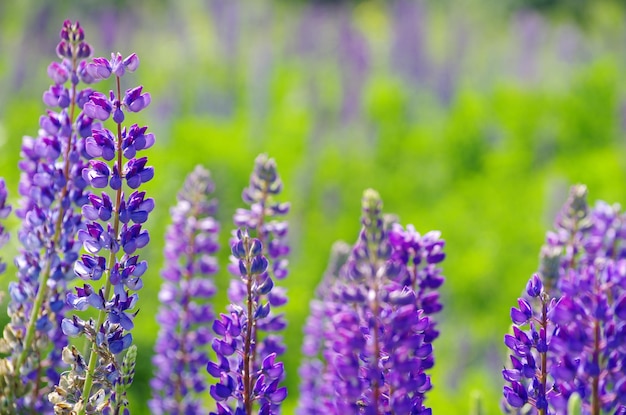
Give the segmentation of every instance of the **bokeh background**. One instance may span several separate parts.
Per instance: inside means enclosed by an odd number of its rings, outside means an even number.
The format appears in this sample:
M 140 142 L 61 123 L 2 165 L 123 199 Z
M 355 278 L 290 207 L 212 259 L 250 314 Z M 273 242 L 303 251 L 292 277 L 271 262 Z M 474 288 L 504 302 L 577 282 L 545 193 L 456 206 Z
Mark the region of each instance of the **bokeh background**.
M 152 106 L 131 121 L 148 124 L 159 142 L 147 153 L 157 175 L 146 187 L 158 206 L 147 225 L 153 240 L 144 253 L 150 264 L 134 333 L 140 353 L 135 381 L 131 389 L 132 413 L 147 414 L 152 349 L 158 329 L 155 319 L 162 261 L 163 234 L 170 218 L 168 211 L 185 176 L 198 163 L 210 169 L 216 183 L 223 231 L 216 309 L 224 311 L 228 234 L 255 156 L 263 151 L 275 158 L 286 187 L 281 200 L 291 202 L 291 274 L 285 282 L 289 292 L 286 366 L 289 395 L 284 414 L 293 414 L 297 399 L 302 324 L 308 313 L 308 302 L 324 270 L 332 242 L 341 239 L 352 243 L 358 235 L 361 193 L 368 186 L 380 191 L 387 212 L 398 214 L 403 224 L 413 223 L 419 231 L 440 230 L 447 242 L 440 337 L 435 344 L 436 365 L 428 401 L 436 414 L 468 414 L 472 394 L 482 395 L 485 414 L 498 414 L 502 384 L 500 372 L 506 359 L 502 338 L 509 328 L 509 310 L 538 265 L 538 250 L 571 184 L 581 182 L 588 185 L 591 200 L 626 201 L 625 104 L 626 14 L 621 2 L 606 0 L 410 0 L 324 1 L 214 0 L 18 1 L 0 0 L 0 175 L 7 179 L 13 202 L 17 197 L 19 149 L 22 135 L 35 135 L 44 106 L 40 99 L 50 82 L 46 76 L 63 19 L 80 20 L 97 56 L 136 52 L 142 62 L 138 71 L 124 80 L 129 85 L 142 84 L 153 96 Z M 17 248 L 15 237 L 2 255 L 10 260 Z M 0 282 L 3 289 L 16 273 L 11 266 Z M 6 314 L 0 312 L 0 327 L 7 322 Z M 14 230 L 19 225 L 13 218 L 8 225 Z

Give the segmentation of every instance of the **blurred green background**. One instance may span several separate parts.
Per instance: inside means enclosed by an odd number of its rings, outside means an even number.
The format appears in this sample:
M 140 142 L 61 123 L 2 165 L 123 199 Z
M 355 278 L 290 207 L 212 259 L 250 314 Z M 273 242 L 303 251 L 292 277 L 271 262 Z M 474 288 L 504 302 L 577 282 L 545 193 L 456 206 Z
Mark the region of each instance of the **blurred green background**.
M 271 1 L 267 0 L 17 1 L 0 0 L 0 175 L 6 177 L 13 202 L 17 195 L 19 149 L 22 136 L 37 134 L 39 116 L 46 110 L 40 98 L 49 85 L 45 67 L 56 58 L 54 51 L 63 19 L 79 20 L 97 56 L 108 56 L 111 51 L 136 52 L 142 62 L 137 72 L 123 79 L 127 87 L 140 83 L 152 96 L 152 105 L 130 121 L 148 124 L 159 142 L 147 153 L 157 175 L 146 187 L 158 206 L 147 225 L 153 241 L 143 252 L 149 263 L 134 334 L 140 352 L 136 378 L 131 390 L 133 414 L 147 414 L 152 347 L 158 330 L 155 320 L 164 235 L 176 193 L 186 174 L 199 162 L 211 170 L 216 183 L 224 248 L 231 228 L 231 219 L 258 153 L 265 152 L 276 159 L 286 188 L 281 200 L 292 202 L 290 276 L 285 282 L 289 292 L 286 366 L 289 395 L 284 414 L 292 414 L 297 401 L 301 327 L 308 312 L 308 303 L 325 267 L 331 244 L 338 239 L 354 242 L 359 230 L 360 196 L 370 186 L 381 192 L 387 212 L 398 214 L 403 224 L 413 223 L 421 233 L 438 228 L 447 242 L 440 337 L 435 344 L 434 388 L 427 401 L 436 414 L 466 414 L 472 393 L 482 394 L 486 414 L 498 414 L 502 384 L 500 372 L 506 358 L 502 338 L 510 326 L 508 311 L 537 267 L 540 245 L 572 183 L 587 183 L 591 198 L 624 203 L 626 163 L 625 12 L 619 2 L 604 0 L 416 1 L 406 0 L 342 2 Z M 228 274 L 223 270 L 217 277 L 216 310 L 224 310 Z M 14 238 L 2 257 L 10 259 L 18 247 Z M 16 273 L 11 266 L 0 282 L 3 289 Z M 219 259 L 225 267 L 229 249 L 222 249 Z M 14 231 L 18 225 L 14 218 L 9 225 Z M 1 314 L 0 327 L 8 320 Z

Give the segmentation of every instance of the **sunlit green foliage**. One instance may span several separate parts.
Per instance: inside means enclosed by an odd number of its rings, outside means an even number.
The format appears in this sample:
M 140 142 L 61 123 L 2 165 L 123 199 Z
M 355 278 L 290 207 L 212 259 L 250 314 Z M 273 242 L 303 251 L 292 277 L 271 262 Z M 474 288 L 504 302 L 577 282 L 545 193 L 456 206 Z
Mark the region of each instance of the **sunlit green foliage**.
M 528 57 L 524 53 L 517 19 L 490 21 L 488 10 L 461 11 L 424 7 L 422 42 L 431 67 L 430 75 L 420 84 L 398 74 L 388 55 L 394 19 L 383 1 L 358 2 L 355 7 L 322 12 L 324 25 L 308 33 L 319 44 L 313 53 L 298 51 L 298 27 L 309 9 L 302 4 L 250 2 L 240 8 L 232 46 L 229 50 L 211 15 L 210 2 L 118 2 L 117 6 L 90 2 L 49 3 L 32 1 L 0 3 L 0 175 L 6 177 L 13 200 L 17 192 L 19 147 L 22 135 L 34 135 L 43 105 L 39 100 L 48 83 L 44 70 L 53 56 L 58 27 L 65 18 L 79 19 L 98 56 L 107 56 L 111 47 L 125 54 L 135 51 L 142 62 L 141 81 L 152 94 L 154 104 L 141 115 L 157 136 L 158 144 L 148 151 L 157 176 L 145 188 L 158 202 L 148 224 L 152 238 L 146 254 L 150 263 L 135 328 L 138 350 L 135 380 L 128 393 L 133 414 L 147 414 L 152 349 L 157 330 L 155 317 L 164 230 L 170 220 L 168 210 L 185 175 L 199 162 L 211 170 L 220 204 L 219 217 L 223 224 L 222 245 L 227 246 L 232 213 L 238 205 L 256 154 L 264 151 L 277 160 L 285 186 L 285 199 L 293 202 L 290 216 L 293 252 L 287 285 L 290 301 L 286 308 L 288 354 L 284 358 L 290 392 L 285 413 L 290 414 L 296 402 L 301 327 L 308 312 L 308 301 L 324 269 L 331 245 L 337 238 L 351 242 L 357 237 L 360 196 L 364 188 L 377 188 L 385 202 L 385 211 L 398 213 L 403 223 L 413 223 L 418 230 L 440 229 L 447 243 L 441 336 L 435 344 L 436 363 L 429 403 L 437 414 L 468 414 L 472 394 L 479 390 L 483 414 L 498 414 L 505 351 L 501 341 L 510 324 L 508 314 L 529 276 L 537 269 L 539 249 L 557 208 L 564 202 L 569 185 L 580 181 L 588 186 L 591 200 L 626 201 L 626 152 L 624 136 L 624 61 L 623 48 L 623 11 L 610 3 L 598 5 L 584 31 L 576 29 L 575 23 L 561 19 L 554 22 L 535 14 L 541 37 Z M 370 44 L 369 70 L 363 84 L 356 118 L 346 121 L 340 117 L 344 81 L 335 46 L 338 40 L 337 26 L 343 17 L 351 19 Z M 559 43 L 569 32 L 576 46 L 572 58 L 559 57 Z M 224 270 L 218 280 L 218 309 L 223 308 L 228 277 Z M 440 92 L 437 74 L 449 69 L 450 94 Z M 0 284 L 4 288 L 15 271 L 9 267 Z M 14 237 L 5 257 L 18 247 Z M 229 251 L 223 248 L 220 258 L 225 265 Z M 521 66 L 530 65 L 535 68 L 526 74 Z M 0 327 L 7 320 L 0 312 Z

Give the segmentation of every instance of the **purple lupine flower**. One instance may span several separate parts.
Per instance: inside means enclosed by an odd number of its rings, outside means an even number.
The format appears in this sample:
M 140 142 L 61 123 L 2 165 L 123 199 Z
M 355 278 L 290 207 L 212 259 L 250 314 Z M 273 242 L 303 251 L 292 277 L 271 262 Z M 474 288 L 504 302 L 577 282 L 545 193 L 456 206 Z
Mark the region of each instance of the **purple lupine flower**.
M 416 293 L 417 306 L 427 315 L 432 315 L 442 311 L 442 305 L 439 300 L 438 290 L 444 281 L 439 264 L 446 258 L 443 250 L 445 243 L 440 237 L 441 233 L 437 231 L 431 231 L 422 236 L 416 231 L 413 225 L 409 225 L 404 229 L 400 224 L 394 223 L 389 232 L 389 240 L 392 247 L 392 259 L 406 266 L 407 270 L 403 284 L 412 288 Z M 434 319 L 427 330 L 427 339 L 429 343 L 436 339 L 439 333 L 436 329 L 436 323 Z
M 227 62 L 229 63 L 233 62 L 238 54 L 240 33 L 241 29 L 241 18 L 242 4 L 235 0 L 209 0 L 208 5 L 214 24 L 216 35 L 219 39 L 218 44 L 223 48 L 222 52 Z
M 430 410 L 424 406 L 425 393 L 431 388 L 430 377 L 426 372 L 433 364 L 431 320 L 421 305 L 409 272 L 406 262 L 394 257 L 390 228 L 395 219 L 382 216 L 382 202 L 377 192 L 367 189 L 363 197 L 362 231 L 347 260 L 330 286 L 325 283 L 318 295 L 323 300 L 314 302 L 312 308 L 322 325 L 307 325 L 307 329 L 323 340 L 320 348 L 320 341 L 309 340 L 305 354 L 312 357 L 321 356 L 318 364 L 315 359 L 309 359 L 302 372 L 305 398 L 297 410 L 300 415 L 322 413 L 361 413 L 365 414 L 396 413 L 430 414 Z M 430 250 L 432 257 L 442 254 L 436 251 L 444 245 L 441 240 L 439 246 Z M 309 375 L 316 376 L 319 380 L 307 379 Z M 440 279 L 439 272 L 432 272 Z
M 577 185 L 572 187 L 568 200 L 555 221 L 556 230 L 548 233 L 546 245 L 542 248 L 540 276 L 550 284 L 551 298 L 544 317 L 554 327 L 546 332 L 545 344 L 546 354 L 542 359 L 548 384 L 541 384 L 547 401 L 544 413 L 563 413 L 570 397 L 580 396 L 583 414 L 618 413 L 626 412 L 626 396 L 624 392 L 626 352 L 622 347 L 625 339 L 626 275 L 626 250 L 624 244 L 626 237 L 626 217 L 618 208 L 599 201 L 593 209 L 588 208 L 586 186 Z M 524 383 L 513 377 L 528 370 L 529 363 L 521 359 L 512 360 L 513 368 L 502 372 L 509 383 L 515 381 L 521 384 L 504 390 L 510 406 L 526 395 L 530 405 L 538 388 Z M 515 324 L 523 321 L 529 310 L 520 298 L 519 305 L 511 314 Z M 535 281 L 534 287 L 527 286 L 527 296 L 535 295 L 539 284 Z M 522 347 L 509 339 L 507 347 Z M 546 287 L 541 295 L 548 297 Z M 529 340 L 534 343 L 536 335 Z
M 363 34 L 354 26 L 352 21 L 345 14 L 340 21 L 339 61 L 341 69 L 343 92 L 341 114 L 344 122 L 349 122 L 360 116 L 361 108 L 362 96 L 367 77 L 370 64 L 369 59 L 370 52 L 367 40 Z
M 263 245 L 259 239 L 251 238 L 246 229 L 239 229 L 231 250 L 233 257 L 237 260 L 241 278 L 246 287 L 247 297 L 241 305 L 233 304 L 229 307 L 229 314 L 222 314 L 213 322 L 213 329 L 216 335 L 212 342 L 212 347 L 217 356 L 215 361 L 210 361 L 207 365 L 207 371 L 214 377 L 219 379 L 217 383 L 210 386 L 210 394 L 217 402 L 217 410 L 210 414 L 234 414 L 238 415 L 251 414 L 254 407 L 258 405 L 260 414 L 278 414 L 282 402 L 287 396 L 287 388 L 279 386 L 284 377 L 283 364 L 276 361 L 276 353 L 261 354 L 257 343 L 259 322 L 267 319 L 271 307 L 269 301 L 262 299 L 272 292 L 273 284 L 268 272 L 269 262 L 263 254 Z
M 317 288 L 315 297 L 310 304 L 310 313 L 306 320 L 303 330 L 304 334 L 302 352 L 304 359 L 299 368 L 300 381 L 300 395 L 296 414 L 321 415 L 327 413 L 330 408 L 325 407 L 324 397 L 332 393 L 332 385 L 325 382 L 324 375 L 327 362 L 323 359 L 325 327 L 329 324 L 329 320 L 332 312 L 327 309 L 332 305 L 332 289 L 339 276 L 340 269 L 348 259 L 351 247 L 346 242 L 336 242 L 331 249 L 331 255 L 327 269 Z
M 553 312 L 552 318 L 560 326 L 553 342 L 555 358 L 560 360 L 559 378 L 562 382 L 562 391 L 568 398 L 574 391 L 581 395 L 583 412 L 595 414 L 600 412 L 619 413 L 626 410 L 626 397 L 620 389 L 626 379 L 625 369 L 626 353 L 622 346 L 626 336 L 626 315 L 624 311 L 626 299 L 626 215 L 620 212 L 619 207 L 600 202 L 589 212 L 590 227 L 577 238 L 581 243 L 575 250 L 580 254 L 574 266 L 561 271 L 562 275 L 558 285 L 561 297 Z
M 564 409 L 567 400 L 561 396 L 553 378 L 548 376 L 552 370 L 549 350 L 556 331 L 555 322 L 549 317 L 555 307 L 556 301 L 548 295 L 539 276 L 535 273 L 527 283 L 525 295 L 518 299 L 518 307 L 513 307 L 510 314 L 513 324 L 513 333 L 504 336 L 504 343 L 511 350 L 510 359 L 510 366 L 501 372 L 508 385 L 504 386 L 503 392 L 504 398 L 503 404 L 506 411 L 517 410 L 525 408 L 533 413 L 540 413 L 546 415 L 558 413 L 554 409 Z
M 251 413 L 253 407 L 258 406 L 263 414 L 280 414 L 280 405 L 287 395 L 287 389 L 279 386 L 284 376 L 282 365 L 275 359 L 286 351 L 281 339 L 276 333 L 282 331 L 286 325 L 283 314 L 274 314 L 272 309 L 286 304 L 286 296 L 283 290 L 275 285 L 275 281 L 287 277 L 287 261 L 285 257 L 290 251 L 286 241 L 288 223 L 275 219 L 287 214 L 290 204 L 275 201 L 274 197 L 282 191 L 282 183 L 277 172 L 275 161 L 262 154 L 256 158 L 249 185 L 242 193 L 243 201 L 250 205 L 250 209 L 237 209 L 233 220 L 238 229 L 231 243 L 232 251 L 230 272 L 240 277 L 230 283 L 229 296 L 232 303 L 229 309 L 230 315 L 224 314 L 212 325 L 217 337 L 212 344 L 218 360 L 207 365 L 209 373 L 220 380 L 210 388 L 211 395 L 218 401 L 216 414 Z
M 286 258 L 290 251 L 287 239 L 288 233 L 288 225 L 287 221 L 279 219 L 288 213 L 290 207 L 289 203 L 275 201 L 275 197 L 281 193 L 283 185 L 278 173 L 274 159 L 268 158 L 266 154 L 261 154 L 255 160 L 254 169 L 251 175 L 249 185 L 242 191 L 242 198 L 244 202 L 250 205 L 249 209 L 238 208 L 233 217 L 234 224 L 238 228 L 246 228 L 252 237 L 258 238 L 261 242 L 264 249 L 263 253 L 270 262 L 267 285 L 271 284 L 274 288 L 266 294 L 262 293 L 263 297 L 267 299 L 272 308 L 271 317 L 259 321 L 256 328 L 267 335 L 256 344 L 256 353 L 260 356 L 266 356 L 274 352 L 279 356 L 283 354 L 285 350 L 282 339 L 277 333 L 282 331 L 286 326 L 286 322 L 282 313 L 274 314 L 275 309 L 287 303 L 286 293 L 282 287 L 274 286 L 274 281 L 284 279 L 288 274 L 288 262 Z M 240 279 L 232 279 L 229 291 L 229 299 L 236 304 L 241 304 L 248 292 Z M 232 261 L 229 269 L 235 276 L 240 275 L 236 259 L 231 257 Z
M 216 199 L 208 199 L 215 188 L 207 170 L 198 165 L 187 178 L 178 198 L 178 203 L 171 211 L 172 223 L 167 232 L 164 254 L 167 264 L 163 272 L 164 281 L 159 296 L 161 307 L 156 319 L 161 327 L 157 338 L 153 360 L 156 371 L 151 383 L 153 396 L 148 404 L 153 414 L 204 414 L 198 394 L 207 388 L 203 369 L 210 359 L 203 347 L 211 342 L 212 336 L 208 324 L 214 320 L 212 308 L 207 302 L 216 292 L 211 277 L 217 270 L 217 263 L 214 255 L 218 248 L 217 240 L 219 225 L 214 218 L 217 206 Z
M 413 84 L 425 84 L 428 80 L 431 70 L 431 63 L 428 59 L 426 47 L 426 10 L 422 1 L 400 0 L 390 3 L 391 13 L 393 20 L 392 26 L 394 30 L 390 56 L 394 69 Z
M 86 253 L 75 260 L 74 273 L 86 282 L 66 296 L 66 300 L 77 312 L 91 307 L 97 310 L 97 319 L 85 321 L 76 315 L 63 320 L 62 327 L 67 336 L 84 335 L 92 345 L 87 358 L 83 359 L 78 352 L 66 348 L 64 352 L 73 368 L 63 375 L 57 388 L 48 397 L 58 411 L 74 411 L 79 415 L 105 410 L 115 413 L 127 410 L 123 396 L 130 383 L 129 377 L 122 379 L 123 370 L 116 356 L 129 349 L 133 341 L 131 333 L 138 297 L 137 291 L 143 287 L 142 277 L 147 269 L 147 264 L 134 254 L 149 243 L 149 235 L 143 226 L 154 206 L 153 200 L 137 189 L 153 177 L 153 168 L 146 166 L 147 157 L 135 158 L 135 153 L 148 148 L 154 143 L 154 136 L 145 134 L 146 128 L 133 125 L 125 129 L 122 125 L 127 112 L 138 112 L 150 103 L 150 95 L 142 92 L 141 87 L 128 89 L 123 97 L 121 93 L 121 77 L 128 71 L 135 71 L 139 64 L 135 53 L 124 59 L 118 54 L 113 54 L 111 59 L 96 58 L 84 68 L 85 73 L 97 80 L 115 77 L 116 89 L 108 94 L 92 93 L 84 106 L 86 116 L 105 121 L 112 118 L 117 133 L 103 127 L 94 128 L 85 140 L 85 153 L 92 158 L 100 157 L 105 161 L 92 159 L 79 176 L 93 188 L 110 190 L 106 193 L 96 192 L 89 195 L 82 210 L 87 221 L 84 228 L 77 233 Z M 144 140 L 134 140 L 133 151 L 125 152 L 121 148 L 131 131 L 142 133 Z M 98 289 L 91 283 L 96 281 L 102 281 Z
M 80 98 L 92 93 L 91 88 L 79 89 L 79 83 L 91 83 L 90 79 L 83 76 L 84 59 L 91 55 L 91 47 L 84 40 L 84 32 L 78 23 L 65 21 L 61 33 L 61 40 L 57 47 L 57 53 L 61 61 L 51 63 L 47 71 L 54 84 L 43 94 L 43 101 L 49 108 L 39 121 L 39 135 L 35 137 L 24 137 L 22 145 L 22 158 L 18 165 L 21 171 L 19 190 L 21 198 L 16 214 L 22 220 L 18 236 L 21 247 L 15 262 L 18 270 L 18 281 L 9 283 L 10 302 L 8 310 L 11 320 L 6 329 L 0 347 L 14 373 L 6 375 L 13 378 L 0 385 L 0 395 L 7 397 L 7 407 L 16 412 L 27 411 L 43 412 L 52 410 L 45 396 L 59 379 L 58 371 L 62 365 L 61 351 L 68 343 L 60 328 L 61 321 L 67 308 L 64 301 L 68 281 L 73 279 L 72 264 L 77 257 L 80 246 L 76 240 L 76 233 L 83 223 L 78 210 L 86 198 L 84 192 L 85 183 L 79 176 L 85 162 L 82 156 L 82 132 L 94 122 L 82 113 L 84 101 Z

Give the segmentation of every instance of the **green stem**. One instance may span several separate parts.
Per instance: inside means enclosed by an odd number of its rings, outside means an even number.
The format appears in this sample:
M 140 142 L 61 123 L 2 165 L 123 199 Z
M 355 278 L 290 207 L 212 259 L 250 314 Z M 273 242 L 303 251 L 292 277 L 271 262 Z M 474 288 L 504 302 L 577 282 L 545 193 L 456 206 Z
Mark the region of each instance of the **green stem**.
M 601 407 L 600 403 L 599 380 L 599 376 L 592 376 L 592 415 L 600 415 L 600 411 Z M 599 364 L 600 334 L 600 324 L 596 318 L 594 321 L 594 341 L 593 360 L 595 364 Z
M 244 406 L 246 410 L 246 414 L 252 415 L 252 407 L 253 401 L 252 396 L 253 384 L 254 380 L 251 371 L 252 369 L 254 356 L 252 350 L 253 341 L 252 337 L 255 332 L 253 329 L 255 322 L 253 318 L 253 307 L 252 284 L 252 280 L 253 276 L 250 271 L 251 269 L 251 260 L 248 256 L 246 259 L 247 283 L 247 320 L 246 335 L 244 349 L 244 380 L 243 384 L 244 388 L 243 396 L 244 400 Z M 244 244 L 245 251 L 249 253 L 249 238 L 246 237 Z
M 264 237 L 265 236 L 262 230 L 264 223 L 266 215 L 266 207 L 267 201 L 269 194 L 268 195 L 269 186 L 267 181 L 263 181 L 263 186 L 260 204 L 262 205 L 262 213 L 257 224 L 256 233 L 257 238 L 260 240 L 263 248 L 263 255 L 269 258 L 268 245 L 269 241 L 266 241 Z M 256 349 L 257 337 L 256 324 L 255 324 L 250 335 L 251 341 L 255 346 L 251 351 L 251 362 L 256 362 Z M 248 293 L 251 293 L 251 286 L 248 290 Z M 261 296 L 259 303 L 262 299 L 266 296 Z M 270 267 L 268 267 L 268 274 L 270 271 Z M 252 378 L 251 381 L 255 381 Z M 248 315 L 251 316 L 250 312 Z
M 544 395 L 546 393 L 547 377 L 547 352 L 540 353 L 541 357 L 541 378 L 540 378 Z M 543 333 L 544 337 L 542 340 L 547 344 L 545 336 L 547 335 L 548 328 L 547 326 L 548 322 L 547 315 L 547 301 L 546 297 L 541 299 L 542 305 L 542 309 L 541 326 L 543 329 Z M 539 415 L 545 415 L 545 409 L 539 409 Z
M 381 352 L 379 342 L 379 330 L 380 330 L 378 317 L 380 313 L 378 299 L 378 285 L 376 280 L 376 276 L 374 276 L 374 281 L 373 288 L 375 297 L 373 301 L 372 311 L 374 316 L 374 328 L 373 326 L 374 348 L 373 358 L 371 364 L 376 366 L 377 369 L 381 358 Z M 377 378 L 372 379 L 372 389 L 373 397 L 372 401 L 376 408 L 376 414 L 380 415 L 380 406 L 379 402 L 381 398 L 380 395 L 380 386 L 378 377 Z
M 593 318 L 594 338 L 594 342 L 592 358 L 592 362 L 600 367 L 600 356 L 601 328 L 599 318 Z M 592 402 L 592 415 L 600 415 L 601 408 L 599 383 L 600 374 L 592 377 L 592 394 L 591 398 Z M 600 293 L 602 288 L 599 279 L 599 270 L 597 270 L 595 275 L 594 286 L 594 293 Z
M 379 333 L 380 329 L 379 322 L 380 307 L 378 299 L 379 290 L 378 275 L 375 273 L 372 277 L 372 289 L 374 293 L 374 297 L 371 304 L 373 317 L 373 339 L 374 347 L 371 365 L 378 369 L 381 356 Z M 374 238 L 378 239 L 378 230 L 376 227 L 376 217 L 372 217 L 370 225 L 367 230 L 368 236 L 368 240 L 367 244 L 369 253 L 374 270 L 379 270 L 382 265 L 377 255 L 378 251 L 378 246 L 376 242 L 372 241 Z M 372 403 L 376 408 L 376 415 L 380 415 L 381 386 L 378 378 L 375 377 L 372 381 Z

